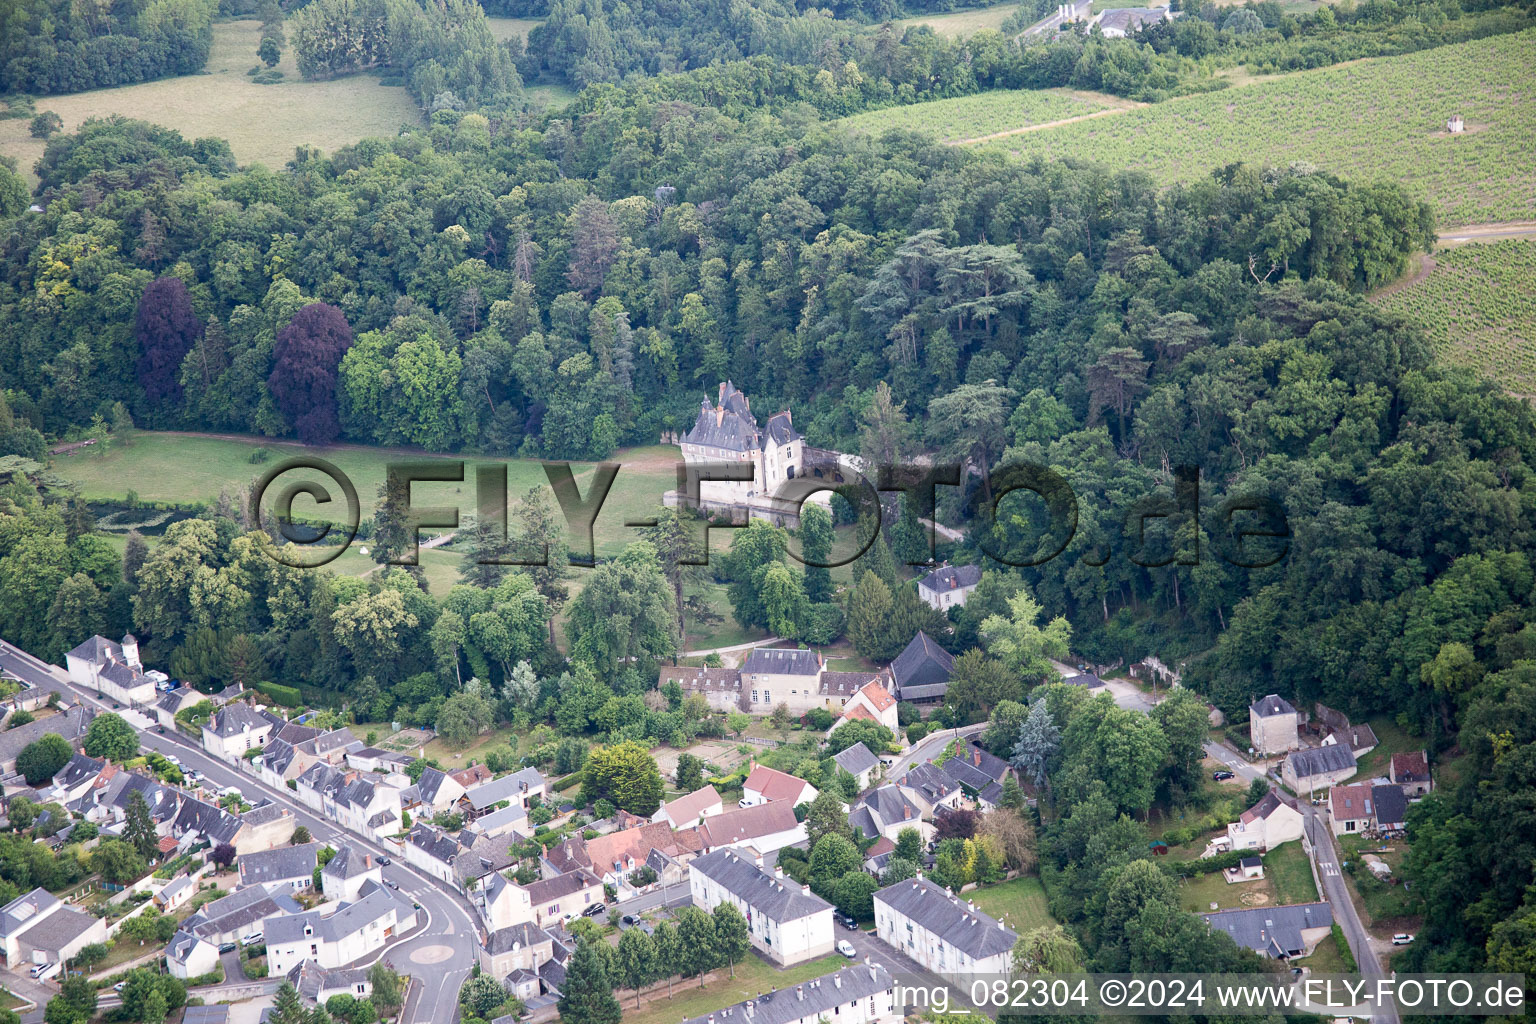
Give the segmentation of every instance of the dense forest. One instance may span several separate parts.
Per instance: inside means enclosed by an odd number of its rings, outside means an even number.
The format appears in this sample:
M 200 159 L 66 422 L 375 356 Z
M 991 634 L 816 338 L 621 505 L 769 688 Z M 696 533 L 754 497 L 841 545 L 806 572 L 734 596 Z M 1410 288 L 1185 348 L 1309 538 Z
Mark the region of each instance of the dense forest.
M 140 0 L 119 4 L 85 4 L 62 0 L 5 0 L 0 5 L 0 93 L 66 93 L 130 84 L 168 76 L 193 74 L 204 68 L 211 44 L 211 21 L 218 6 L 211 0 Z

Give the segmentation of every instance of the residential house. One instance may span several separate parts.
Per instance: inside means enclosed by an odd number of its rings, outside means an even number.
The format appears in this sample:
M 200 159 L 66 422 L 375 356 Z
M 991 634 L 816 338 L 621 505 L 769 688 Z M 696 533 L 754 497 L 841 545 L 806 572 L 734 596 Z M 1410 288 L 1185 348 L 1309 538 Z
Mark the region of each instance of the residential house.
M 1329 809 L 1330 827 L 1335 836 L 1365 831 L 1373 826 L 1374 818 L 1372 798 L 1372 787 L 1368 785 L 1333 786 L 1329 792 Z
M 416 924 L 416 911 L 410 903 L 383 886 L 370 882 L 363 886 L 361 897 L 327 914 L 317 910 L 273 919 L 266 924 L 265 935 L 269 974 L 285 974 L 307 958 L 322 967 L 332 969 L 354 962 L 381 948 L 393 937 L 409 930 Z
M 1394 753 L 1391 757 L 1389 767 L 1389 778 L 1391 782 L 1402 787 L 1408 797 L 1419 797 L 1427 794 L 1434 788 L 1425 750 L 1404 753 Z
M 388 784 L 385 776 L 364 774 L 349 770 L 343 774 L 343 783 L 326 797 L 321 807 L 329 818 L 349 830 L 376 840 L 395 834 L 400 831 L 401 815 L 401 790 Z
M 1280 753 L 1295 749 L 1299 744 L 1298 713 L 1290 703 L 1277 695 L 1269 694 L 1250 706 L 1250 743 L 1253 749 L 1264 755 Z
M 1408 802 L 1403 786 L 1390 785 L 1376 785 L 1372 787 L 1372 802 L 1376 817 L 1375 826 L 1381 833 L 1401 832 L 1405 827 Z
M 727 810 L 718 815 L 705 818 L 697 827 L 701 848 L 706 851 L 724 847 L 751 846 L 758 854 L 765 854 L 807 840 L 806 825 L 796 820 L 794 805 L 784 799 L 747 807 Z
M 1243 812 L 1239 820 L 1228 825 L 1227 832 L 1230 849 L 1234 851 L 1253 850 L 1266 851 L 1274 849 L 1286 842 L 1301 839 L 1304 831 L 1304 818 L 1300 811 L 1285 800 L 1272 789 L 1252 807 Z
M 719 792 L 712 786 L 707 786 L 661 806 L 651 820 L 655 822 L 663 822 L 675 829 L 693 827 L 704 817 L 721 813 L 723 805 Z
M 881 762 L 862 742 L 858 742 L 833 756 L 833 760 L 841 770 L 847 772 L 854 777 L 859 792 L 868 788 Z
M 238 858 L 241 887 L 260 885 L 270 892 L 297 891 L 312 886 L 318 862 L 318 855 L 323 843 L 313 842 L 255 853 Z
M 1017 936 L 1003 924 L 929 880 L 919 877 L 889 885 L 873 894 L 877 936 L 927 969 L 943 975 L 992 974 L 1006 976 L 1011 970 L 1011 954 Z
M 439 879 L 452 883 L 462 883 L 511 866 L 516 860 L 509 848 L 518 841 L 515 835 L 484 836 L 461 833 L 456 836 L 428 824 L 418 822 L 407 835 L 402 846 L 402 854 L 408 863 Z
M 867 838 L 874 836 L 883 836 L 895 842 L 903 829 L 912 828 L 918 831 L 926 843 L 933 838 L 934 828 L 931 823 L 923 821 L 920 806 L 905 790 L 894 784 L 884 784 L 861 795 L 853 806 L 849 818 L 850 824 Z
M 487 874 L 471 892 L 471 897 L 489 933 L 533 920 L 532 902 L 525 887 L 516 885 L 499 872 Z
M 203 938 L 183 928 L 175 933 L 165 950 L 168 974 L 184 981 L 210 973 L 216 968 L 219 962 L 218 945 Z
M 128 633 L 119 644 L 96 635 L 66 654 L 66 666 L 72 683 L 95 691 L 104 697 L 130 706 L 150 705 L 155 699 L 155 679 L 144 672 L 136 639 Z
M 283 721 L 272 714 L 260 712 L 244 701 L 229 704 L 215 714 L 202 728 L 202 745 L 209 754 L 236 765 L 248 750 L 263 748 L 275 729 L 281 727 Z
M 1298 794 L 1308 793 L 1333 786 L 1353 776 L 1357 770 L 1357 762 L 1352 750 L 1341 744 L 1294 751 L 1288 755 L 1282 767 L 1282 779 L 1291 790 Z
M 1240 946 L 1274 959 L 1287 959 L 1307 956 L 1314 952 L 1318 943 L 1332 932 L 1333 917 L 1331 908 L 1326 902 L 1230 910 L 1200 914 L 1213 929 L 1227 933 Z
M 157 909 L 164 913 L 172 913 L 190 900 L 197 890 L 197 882 L 191 876 L 181 875 L 171 881 L 152 897 Z
M 581 916 L 590 906 L 603 904 L 605 894 L 602 880 L 583 867 L 573 871 L 535 881 L 523 887 L 526 891 L 533 914 L 533 923 L 541 927 L 551 926 Z
M 1148 25 L 1154 25 L 1177 16 L 1175 12 L 1170 12 L 1168 8 L 1156 7 L 1154 8 L 1118 8 L 1104 11 L 1093 19 L 1093 24 L 1097 25 L 1105 38 L 1122 38 L 1133 35 Z
M 865 871 L 878 879 L 882 875 L 894 853 L 895 843 L 890 839 L 882 836 L 865 851 L 865 858 L 862 865 Z
M 917 804 L 923 818 L 933 818 L 935 814 L 954 810 L 959 807 L 964 794 L 959 784 L 935 765 L 930 762 L 916 765 L 897 781 L 903 795 Z
M 208 698 L 203 694 L 183 684 L 161 695 L 155 702 L 154 713 L 157 721 L 161 728 L 171 729 L 176 727 L 176 714 L 190 707 L 194 707 Z
M 215 805 L 195 798 L 187 798 L 181 802 L 170 822 L 169 834 L 179 840 L 191 842 L 207 841 L 213 846 L 227 844 L 234 848 L 237 855 L 269 849 L 278 843 L 253 843 L 246 834 L 249 827 L 242 817 Z M 286 842 L 292 837 L 291 815 L 290 822 L 280 841 Z
M 40 718 L 32 722 L 0 732 L 0 774 L 9 776 L 15 774 L 17 757 L 23 749 L 47 734 L 59 734 L 77 748 L 82 742 L 95 713 L 89 707 L 77 706 L 60 713 Z
M 901 1010 L 893 1006 L 895 982 L 887 968 L 870 962 L 866 959 L 865 963 L 853 965 L 796 986 L 768 993 L 707 1014 L 684 1020 L 682 1024 L 816 1024 L 823 1021 L 845 1024 L 895 1024 L 902 1019 Z
M 409 754 L 369 747 L 362 747 L 348 750 L 345 755 L 345 762 L 347 766 L 360 771 L 375 772 L 403 772 L 415 758 Z
M 465 790 L 459 802 L 469 820 L 503 809 L 502 805 L 521 807 L 525 812 L 543 800 L 547 791 L 546 781 L 536 768 L 529 767 L 501 777 L 478 783 Z
M 0 907 L 0 962 L 14 970 L 31 963 L 56 963 L 73 956 L 86 945 L 105 942 L 109 936 L 105 920 L 75 910 L 44 889 L 37 888 Z
M 346 969 L 325 969 L 312 960 L 306 959 L 288 973 L 287 979 L 304 999 L 322 1006 L 334 995 L 347 995 L 359 1001 L 371 996 L 373 988 L 366 968 Z M 184 1020 L 181 1024 L 192 1024 Z
M 326 901 L 351 902 L 360 898 L 360 890 L 367 881 L 382 885 L 382 867 L 371 853 L 344 842 L 321 871 L 321 888 Z
M 184 800 L 180 791 L 162 784 L 146 775 L 125 771 L 118 771 L 113 774 L 105 786 L 92 789 L 82 800 L 90 800 L 90 806 L 81 809 L 87 818 L 99 825 L 121 824 L 126 821 L 127 811 L 136 793 L 142 796 L 159 835 L 173 833 L 173 823 Z
M 796 649 L 756 648 L 748 654 L 740 669 L 743 691 L 750 699 L 748 710 L 753 713 L 768 714 L 779 704 L 784 704 L 794 713 L 802 713 L 825 703 L 820 694 L 820 676 L 824 667 L 824 659 L 814 651 Z
M 835 945 L 832 905 L 792 879 L 786 879 L 780 868 L 772 876 L 763 870 L 761 857 L 749 858 L 732 849 L 719 849 L 700 856 L 689 865 L 689 881 L 693 904 L 709 913 L 724 902 L 735 906 L 747 921 L 751 944 L 770 960 L 783 967 L 830 953 Z
M 182 929 L 216 945 L 237 940 L 254 932 L 261 932 L 267 921 L 282 916 L 300 913 L 303 909 L 288 892 L 270 893 L 262 885 L 237 890 L 202 907 L 182 924 Z
M 899 734 L 897 701 L 875 677 L 861 685 L 851 698 L 844 701 L 841 715 L 828 730 L 829 735 L 842 725 L 854 720 L 869 720 L 885 727 L 895 735 Z
M 1009 772 L 1009 763 L 967 740 L 941 764 L 941 771 L 956 783 L 977 809 L 985 811 L 997 807 L 1001 802 L 1003 783 Z
M 415 785 L 421 804 L 428 810 L 429 816 L 451 811 L 464 795 L 465 791 L 464 787 L 439 769 L 427 767 L 422 772 Z
M 512 804 L 503 809 L 492 811 L 465 825 L 464 831 L 475 836 L 495 837 L 505 835 L 514 835 L 520 838 L 530 837 L 535 827 L 528 823 L 527 812 L 520 805 Z
M 955 658 L 920 630 L 886 670 L 893 691 L 898 700 L 912 702 L 941 702 L 947 689 Z
M 749 805 L 778 801 L 787 801 L 791 807 L 804 803 L 810 803 L 818 794 L 818 790 L 805 781 L 778 770 L 753 763 L 750 771 L 743 784 L 743 802 Z
M 918 596 L 933 609 L 943 612 L 950 608 L 964 606 L 969 594 L 979 585 L 982 572 L 981 567 L 972 565 L 952 566 L 945 563 L 918 581 Z
M 110 774 L 104 782 L 102 776 L 109 766 L 107 761 L 89 758 L 81 753 L 74 753 L 71 758 L 54 776 L 51 781 L 37 787 L 40 800 L 44 802 L 55 802 L 67 806 L 87 795 L 91 790 L 110 781 Z M 116 766 L 112 766 L 112 773 L 116 772 Z
M 688 695 L 703 695 L 713 710 L 725 712 L 750 710 L 750 704 L 743 698 L 741 673 L 738 669 L 718 668 L 701 668 L 682 666 L 663 666 L 659 671 L 658 688 L 663 690 L 671 683 L 675 683 Z
M 545 877 L 585 869 L 598 877 L 602 883 L 615 886 L 621 893 L 632 888 L 628 881 L 633 872 L 648 863 L 652 852 L 659 849 L 674 859 L 687 860 L 700 850 L 701 839 L 699 829 L 710 822 L 726 817 L 729 811 L 713 818 L 706 817 L 698 828 L 675 830 L 664 822 L 647 823 L 624 829 L 588 840 L 579 836 L 570 837 L 545 852 L 540 861 Z
M 1378 744 L 1378 740 L 1372 728 L 1367 724 L 1351 725 L 1343 729 L 1331 731 L 1322 741 L 1321 746 L 1338 745 L 1347 745 L 1358 759 L 1373 749 Z
M 549 933 L 530 922 L 524 922 L 491 932 L 478 950 L 478 958 L 482 971 L 504 982 L 521 972 L 526 973 L 529 978 L 520 980 L 527 994 L 537 994 L 539 990 L 537 975 L 540 967 L 553 959 L 553 941 Z M 514 992 L 520 998 L 526 998 L 525 994 Z

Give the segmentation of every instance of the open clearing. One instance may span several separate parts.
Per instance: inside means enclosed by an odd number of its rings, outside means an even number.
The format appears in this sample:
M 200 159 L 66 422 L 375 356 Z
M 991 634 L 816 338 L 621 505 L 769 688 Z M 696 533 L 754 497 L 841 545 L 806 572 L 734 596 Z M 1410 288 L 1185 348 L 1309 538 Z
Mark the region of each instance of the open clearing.
M 259 22 L 252 20 L 218 22 L 213 27 L 213 47 L 204 73 L 115 88 L 36 99 L 37 111 L 52 110 L 62 118 L 64 131 L 75 131 L 88 117 L 120 114 L 173 128 L 190 138 L 215 137 L 227 139 L 237 160 L 243 164 L 259 162 L 280 170 L 301 144 L 314 145 L 327 152 L 367 137 L 395 135 L 403 123 L 420 124 L 420 111 L 404 88 L 380 86 L 376 75 L 361 74 L 330 81 L 303 82 L 289 49 L 276 69 L 285 74 L 283 83 L 258 86 L 245 73 L 258 62 Z M 43 151 L 43 142 L 29 137 L 27 119 L 0 120 L 0 152 L 17 158 L 31 185 L 37 184 L 30 170 Z
M 1525 220 L 1536 217 L 1536 89 L 1528 69 L 1536 65 L 1536 30 L 1414 53 L 1264 79 L 1242 87 L 1172 100 L 1108 117 L 1010 136 L 985 147 L 1021 157 L 1074 158 L 1145 171 L 1163 183 L 1205 178 L 1213 168 L 1237 161 L 1284 166 L 1299 160 L 1355 180 L 1392 179 L 1432 203 L 1443 223 Z M 1455 136 L 1445 131 L 1445 119 L 1458 112 L 1465 117 L 1469 131 Z
M 1047 897 L 1039 878 L 1027 876 L 997 885 L 982 887 L 964 895 L 974 901 L 978 908 L 999 920 L 1020 935 L 1041 927 L 1047 927 L 1055 923 L 1049 911 Z
M 1378 299 L 1383 308 L 1403 315 L 1422 325 L 1441 357 L 1475 369 L 1513 393 L 1528 396 L 1536 395 L 1536 240 L 1510 239 L 1469 244 L 1436 252 L 1434 269 L 1422 280 L 1392 291 Z
M 940 35 L 957 38 L 970 35 L 984 29 L 998 30 L 1006 19 L 1014 13 L 1020 5 L 1016 3 L 1007 3 L 993 6 L 959 11 L 943 14 L 902 19 L 894 23 L 902 29 L 925 24 Z
M 1059 89 L 1045 90 L 1020 89 L 995 91 L 916 104 L 879 109 L 844 118 L 837 123 L 857 133 L 877 135 L 892 129 L 931 131 L 946 143 L 963 143 L 999 132 L 1047 124 L 1129 105 L 1124 101 L 1098 94 Z

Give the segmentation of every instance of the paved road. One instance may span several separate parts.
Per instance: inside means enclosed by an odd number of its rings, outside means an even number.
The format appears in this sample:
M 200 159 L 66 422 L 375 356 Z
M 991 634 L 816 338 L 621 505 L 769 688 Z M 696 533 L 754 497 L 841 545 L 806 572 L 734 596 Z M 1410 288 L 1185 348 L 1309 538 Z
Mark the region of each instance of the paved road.
M 380 959 L 419 980 L 419 995 L 414 995 L 406 1024 L 448 1024 L 458 1016 L 457 994 L 475 959 L 479 941 L 479 927 L 464 893 L 396 860 L 383 870 L 384 879 L 422 905 L 418 915 L 426 920 L 409 938 L 396 942 L 356 966 L 367 966 Z M 141 745 L 166 754 L 175 753 L 188 768 L 201 770 L 214 787 L 237 786 L 248 799 L 263 795 L 295 812 L 295 823 L 304 825 L 315 839 L 337 845 L 343 843 L 390 858 L 398 851 L 388 850 L 317 815 L 284 791 L 276 790 L 214 758 L 176 732 L 159 733 L 148 718 L 133 710 L 116 710 L 140 731 Z M 66 689 L 100 710 L 114 710 L 90 692 L 73 687 L 63 670 L 43 662 L 0 640 L 0 666 L 28 682 L 51 690 Z
M 663 906 L 678 907 L 691 903 L 691 890 L 688 882 L 679 882 L 612 905 L 612 909 L 617 911 L 621 916 L 636 914 Z
M 1369 936 L 1351 898 L 1347 882 L 1343 876 L 1336 848 L 1325 816 L 1320 809 L 1303 800 L 1297 803 L 1304 815 L 1306 833 L 1311 846 L 1313 860 L 1323 885 L 1325 899 L 1330 903 L 1335 919 L 1344 933 L 1362 976 L 1367 979 L 1380 979 L 1386 976 L 1379 957 L 1374 953 Z M 1395 1007 L 1388 1005 L 1375 1015 L 1374 1020 L 1396 1024 L 1398 1017 Z
M 887 779 L 898 779 L 917 765 L 925 762 L 936 756 L 957 736 L 974 736 L 985 730 L 986 722 L 955 729 L 946 729 L 925 738 L 915 746 L 901 754 L 887 771 Z

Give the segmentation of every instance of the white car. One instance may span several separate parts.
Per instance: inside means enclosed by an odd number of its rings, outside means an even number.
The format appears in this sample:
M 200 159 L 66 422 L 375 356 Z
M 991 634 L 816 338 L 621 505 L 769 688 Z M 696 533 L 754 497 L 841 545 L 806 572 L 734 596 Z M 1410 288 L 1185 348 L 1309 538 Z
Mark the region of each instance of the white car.
M 260 931 L 256 933 L 252 933 L 244 937 L 240 940 L 242 945 L 248 947 L 262 943 L 264 936 Z
M 855 959 L 857 955 L 855 948 L 847 939 L 837 941 L 836 948 L 837 952 L 850 959 Z
M 1403 933 L 1397 933 L 1392 938 L 1392 944 L 1396 946 L 1409 944 L 1414 941 L 1414 935 Z

